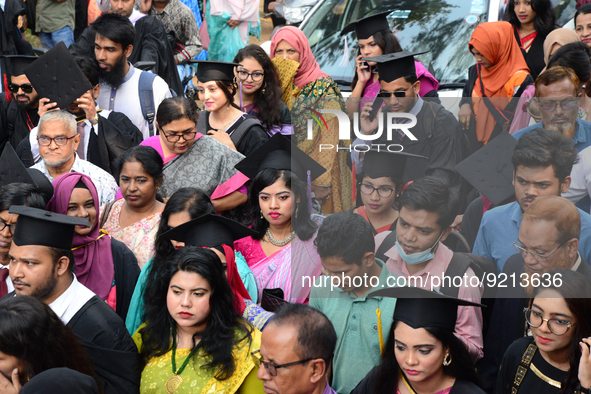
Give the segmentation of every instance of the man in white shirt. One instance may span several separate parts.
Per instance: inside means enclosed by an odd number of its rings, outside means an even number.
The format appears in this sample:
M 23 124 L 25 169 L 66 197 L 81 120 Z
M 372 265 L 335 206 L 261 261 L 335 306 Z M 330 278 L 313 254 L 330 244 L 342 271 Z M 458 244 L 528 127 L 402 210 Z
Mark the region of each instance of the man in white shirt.
M 39 146 L 39 151 L 42 161 L 31 167 L 40 170 L 51 182 L 57 177 L 68 172 L 78 172 L 89 176 L 96 187 L 101 205 L 114 200 L 117 194 L 118 186 L 113 177 L 107 172 L 87 161 L 80 159 L 76 154 L 80 141 L 80 136 L 77 132 L 76 120 L 67 111 L 51 111 L 46 113 L 41 117 L 38 127 L 39 131 L 37 138 Z
M 88 219 L 63 215 L 33 208 L 13 205 L 8 212 L 18 216 L 9 254 L 10 260 L 9 270 L 16 296 L 33 296 L 49 306 L 65 324 L 69 326 L 80 341 L 94 365 L 94 369 L 105 394 L 138 393 L 141 371 L 139 353 L 121 318 L 102 300 L 77 280 L 74 274 L 75 260 L 71 249 L 75 225 L 88 226 Z
M 100 108 L 123 113 L 139 128 L 143 135 L 144 139 L 156 134 L 155 126 L 153 122 L 156 112 L 161 101 L 172 96 L 169 87 L 165 81 L 157 75 L 136 69 L 127 60 L 132 53 L 135 36 L 135 30 L 131 22 L 126 18 L 116 13 L 100 15 L 91 25 L 90 33 L 95 35 L 94 48 L 95 56 L 101 68 L 101 90 L 97 102 Z M 152 108 L 149 108 L 148 100 L 144 101 L 142 111 L 139 89 L 141 75 L 145 78 L 151 77 Z

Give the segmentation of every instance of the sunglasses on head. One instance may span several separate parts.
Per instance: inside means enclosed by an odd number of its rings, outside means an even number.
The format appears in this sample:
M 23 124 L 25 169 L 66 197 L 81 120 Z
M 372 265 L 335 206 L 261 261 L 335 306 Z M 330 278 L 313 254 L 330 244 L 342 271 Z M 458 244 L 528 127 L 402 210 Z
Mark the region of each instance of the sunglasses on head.
M 8 88 L 12 93 L 17 93 L 20 89 L 24 90 L 22 91 L 27 94 L 32 93 L 33 89 L 33 86 L 30 84 L 18 85 L 14 84 L 10 84 L 9 83 Z

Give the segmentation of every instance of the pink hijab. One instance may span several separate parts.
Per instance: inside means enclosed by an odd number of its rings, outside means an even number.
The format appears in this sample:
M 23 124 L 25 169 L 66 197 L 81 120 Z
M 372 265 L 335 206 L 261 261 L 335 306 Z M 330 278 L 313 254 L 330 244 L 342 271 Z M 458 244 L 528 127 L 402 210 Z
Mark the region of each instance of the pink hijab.
M 320 68 L 310 48 L 307 38 L 302 31 L 297 28 L 290 26 L 282 28 L 276 32 L 271 41 L 271 56 L 274 57 L 275 51 L 279 43 L 284 40 L 290 44 L 300 55 L 300 65 L 296 74 L 294 84 L 301 89 L 308 84 L 328 75 L 320 70 Z
M 82 236 L 75 232 L 73 240 L 73 252 L 76 264 L 75 274 L 79 282 L 99 296 L 102 300 L 106 300 L 111 290 L 114 277 L 114 265 L 111 247 L 111 240 L 108 234 L 99 238 L 99 202 L 97 190 L 90 177 L 86 175 L 74 172 L 69 172 L 58 177 L 52 182 L 54 189 L 54 196 L 48 204 L 48 210 L 61 214 L 67 214 L 70 197 L 76 185 L 81 181 L 86 185 L 93 199 L 97 213 L 96 221 L 89 234 Z

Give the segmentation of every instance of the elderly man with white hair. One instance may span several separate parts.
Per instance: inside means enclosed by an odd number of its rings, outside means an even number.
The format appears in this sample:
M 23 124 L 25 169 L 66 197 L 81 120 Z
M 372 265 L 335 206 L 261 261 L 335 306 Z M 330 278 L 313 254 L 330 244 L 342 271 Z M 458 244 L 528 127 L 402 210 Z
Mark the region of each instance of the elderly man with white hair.
M 37 140 L 39 144 L 39 151 L 42 161 L 31 167 L 40 170 L 51 181 L 63 174 L 70 172 L 78 172 L 89 176 L 96 187 L 101 205 L 114 200 L 117 194 L 118 186 L 113 176 L 97 166 L 77 156 L 76 151 L 80 142 L 80 136 L 77 132 L 76 120 L 67 111 L 49 111 L 41 117 L 38 126 Z

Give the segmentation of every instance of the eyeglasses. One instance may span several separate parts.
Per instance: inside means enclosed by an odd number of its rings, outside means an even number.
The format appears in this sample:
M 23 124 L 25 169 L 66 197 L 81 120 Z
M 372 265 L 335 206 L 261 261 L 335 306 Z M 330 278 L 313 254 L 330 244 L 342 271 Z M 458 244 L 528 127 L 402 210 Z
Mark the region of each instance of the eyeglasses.
M 563 100 L 559 102 L 555 101 L 542 101 L 538 98 L 537 100 L 539 105 L 544 111 L 549 112 L 554 111 L 559 103 L 563 110 L 569 110 L 574 108 L 579 105 L 579 100 L 576 98 L 570 98 Z
M 186 141 L 189 141 L 194 139 L 196 135 L 196 131 L 179 134 L 166 134 L 163 130 L 162 133 L 169 142 L 173 142 L 174 143 L 179 141 L 181 137 Z
M 413 83 L 407 90 L 390 92 L 386 91 L 380 90 L 377 96 L 379 98 L 390 98 L 393 96 L 397 98 L 402 98 L 406 97 L 406 93 L 412 89 L 414 85 Z
M 277 369 L 291 366 L 305 363 L 315 359 L 316 358 L 310 358 L 303 360 L 298 361 L 279 365 L 263 360 L 260 354 L 260 350 L 256 350 L 251 353 L 259 362 L 263 364 L 268 373 L 273 377 L 277 376 Z
M 243 81 L 247 80 L 247 79 L 250 75 L 251 77 L 254 82 L 258 82 L 262 80 L 264 76 L 264 73 L 258 72 L 249 73 L 245 70 L 237 70 L 237 74 L 239 79 Z
M 10 84 L 9 83 L 8 88 L 12 93 L 17 93 L 20 89 L 24 90 L 22 91 L 27 94 L 32 93 L 33 89 L 33 86 L 30 84 L 18 85 L 14 84 Z
M 539 262 L 546 262 L 548 257 L 557 250 L 568 242 L 568 241 L 564 242 L 558 246 L 553 250 L 547 254 L 545 255 L 544 255 L 530 251 L 522 247 L 517 245 L 518 240 L 516 240 L 513 244 L 517 251 L 521 253 L 522 257 L 525 259 L 528 253 L 532 255 L 533 258 Z
M 2 221 L 0 221 L 0 232 L 4 231 L 5 228 L 8 228 L 9 233 L 12 235 L 14 235 L 14 230 L 16 226 L 16 224 L 9 224 Z
M 563 335 L 569 330 L 571 326 L 575 324 L 569 321 L 561 319 L 545 319 L 541 312 L 533 310 L 529 308 L 524 308 L 525 318 L 529 325 L 536 328 L 540 327 L 545 320 L 549 330 L 556 335 Z
M 362 183 L 360 187 L 361 192 L 366 195 L 371 195 L 375 191 L 377 191 L 379 196 L 383 198 L 387 198 L 391 196 L 395 189 L 390 188 L 386 187 L 380 187 L 376 188 L 370 185 Z
M 59 146 L 65 146 L 71 139 L 75 138 L 78 134 L 77 135 L 70 137 L 60 136 L 53 138 L 43 136 L 39 137 L 37 137 L 37 140 L 40 146 L 50 146 L 52 141 L 55 141 L 56 145 Z

